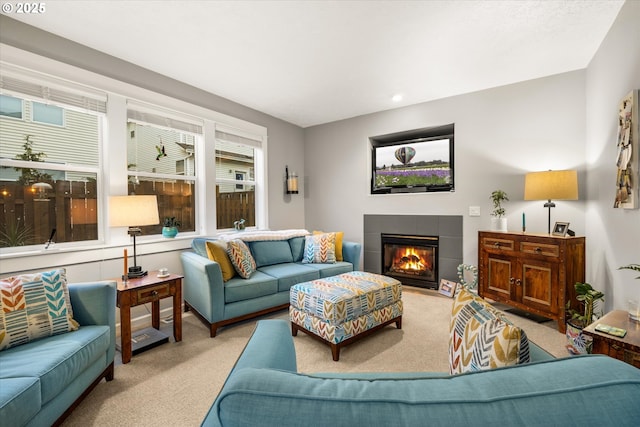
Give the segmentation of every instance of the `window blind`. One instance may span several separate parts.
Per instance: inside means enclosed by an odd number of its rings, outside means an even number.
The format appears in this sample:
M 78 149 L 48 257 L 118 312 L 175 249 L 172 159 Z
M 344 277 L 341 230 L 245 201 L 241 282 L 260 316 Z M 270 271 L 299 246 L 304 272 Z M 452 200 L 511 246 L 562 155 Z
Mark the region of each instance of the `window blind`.
M 32 99 L 59 104 L 66 106 L 74 107 L 93 112 L 106 113 L 107 109 L 107 95 L 104 93 L 76 85 L 69 82 L 59 81 L 48 76 L 40 76 L 35 73 L 31 73 L 24 71 L 16 72 L 13 68 L 3 64 L 0 74 L 0 88 L 3 93 L 12 94 L 18 96 L 22 95 Z
M 198 119 L 172 111 L 168 111 L 130 101 L 128 102 L 127 117 L 130 122 L 135 122 L 141 124 L 149 124 L 199 135 L 203 135 L 203 121 Z

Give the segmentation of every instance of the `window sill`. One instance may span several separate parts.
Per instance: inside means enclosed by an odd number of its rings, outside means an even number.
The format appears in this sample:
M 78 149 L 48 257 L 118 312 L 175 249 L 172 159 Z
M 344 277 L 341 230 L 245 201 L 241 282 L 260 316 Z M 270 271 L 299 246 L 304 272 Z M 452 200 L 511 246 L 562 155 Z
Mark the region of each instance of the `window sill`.
M 133 242 L 129 244 L 108 245 L 102 244 L 88 245 L 84 246 L 52 245 L 46 250 L 43 245 L 22 252 L 0 253 L 0 274 L 4 276 L 17 273 L 82 264 L 110 261 L 123 258 L 123 251 L 127 248 L 129 258 L 133 258 Z M 148 239 L 137 239 L 136 244 L 137 257 L 142 256 L 190 249 L 192 239 L 198 236 L 194 233 L 183 233 L 174 238 L 153 237 Z

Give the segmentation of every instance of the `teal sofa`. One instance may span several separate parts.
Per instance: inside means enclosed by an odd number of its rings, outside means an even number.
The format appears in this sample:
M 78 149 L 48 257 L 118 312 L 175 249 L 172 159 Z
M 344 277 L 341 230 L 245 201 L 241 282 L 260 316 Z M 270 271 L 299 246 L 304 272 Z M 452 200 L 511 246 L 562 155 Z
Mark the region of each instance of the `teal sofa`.
M 114 363 L 116 335 L 115 322 L 116 282 L 97 282 L 93 283 L 73 283 L 68 286 L 74 318 L 80 325 L 78 330 L 45 338 L 0 351 L 0 424 L 4 426 L 48 426 L 60 424 L 80 401 L 104 378 L 110 382 L 114 377 Z
M 325 264 L 305 264 L 301 262 L 304 250 L 305 237 L 294 237 L 289 239 L 246 242 L 257 265 L 257 270 L 247 279 L 236 276 L 226 282 L 223 281 L 220 265 L 207 257 L 206 242 L 215 238 L 195 238 L 192 243 L 192 251 L 180 253 L 184 276 L 183 292 L 185 311 L 192 310 L 210 329 L 210 336 L 215 337 L 219 327 L 287 308 L 289 304 L 290 287 L 298 283 L 336 275 L 359 269 L 361 247 L 359 243 L 342 241 L 343 261 Z
M 450 376 L 442 373 L 334 373 L 309 375 L 297 372 L 295 349 L 288 322 L 281 320 L 261 320 L 203 422 L 202 426 L 247 426 L 276 427 L 312 425 L 316 427 L 361 426 L 552 426 L 640 426 L 640 370 L 623 362 L 601 355 L 591 355 L 540 361 L 526 364 Z

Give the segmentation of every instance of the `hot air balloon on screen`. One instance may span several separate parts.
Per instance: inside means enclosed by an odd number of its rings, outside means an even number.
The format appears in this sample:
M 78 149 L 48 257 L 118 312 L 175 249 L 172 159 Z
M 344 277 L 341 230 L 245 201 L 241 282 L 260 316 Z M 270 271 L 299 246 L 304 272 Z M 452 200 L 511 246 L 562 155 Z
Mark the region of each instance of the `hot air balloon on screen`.
M 414 157 L 416 153 L 415 149 L 411 147 L 400 147 L 402 148 L 398 148 L 395 152 L 395 158 L 400 161 L 403 165 L 407 165 Z

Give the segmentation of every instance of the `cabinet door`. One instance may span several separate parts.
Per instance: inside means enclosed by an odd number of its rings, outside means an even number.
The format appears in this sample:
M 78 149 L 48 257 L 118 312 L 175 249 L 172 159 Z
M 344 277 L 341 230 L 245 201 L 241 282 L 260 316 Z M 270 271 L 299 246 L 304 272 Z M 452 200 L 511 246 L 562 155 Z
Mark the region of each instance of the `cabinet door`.
M 558 264 L 553 262 L 530 259 L 522 259 L 520 266 L 521 274 L 517 275 L 523 279 L 517 284 L 518 301 L 527 306 L 545 313 L 558 314 Z
M 514 264 L 511 257 L 494 254 L 488 254 L 486 269 L 487 275 L 485 287 L 486 295 L 494 299 L 502 301 L 507 301 L 511 299 L 513 270 L 513 266 Z

